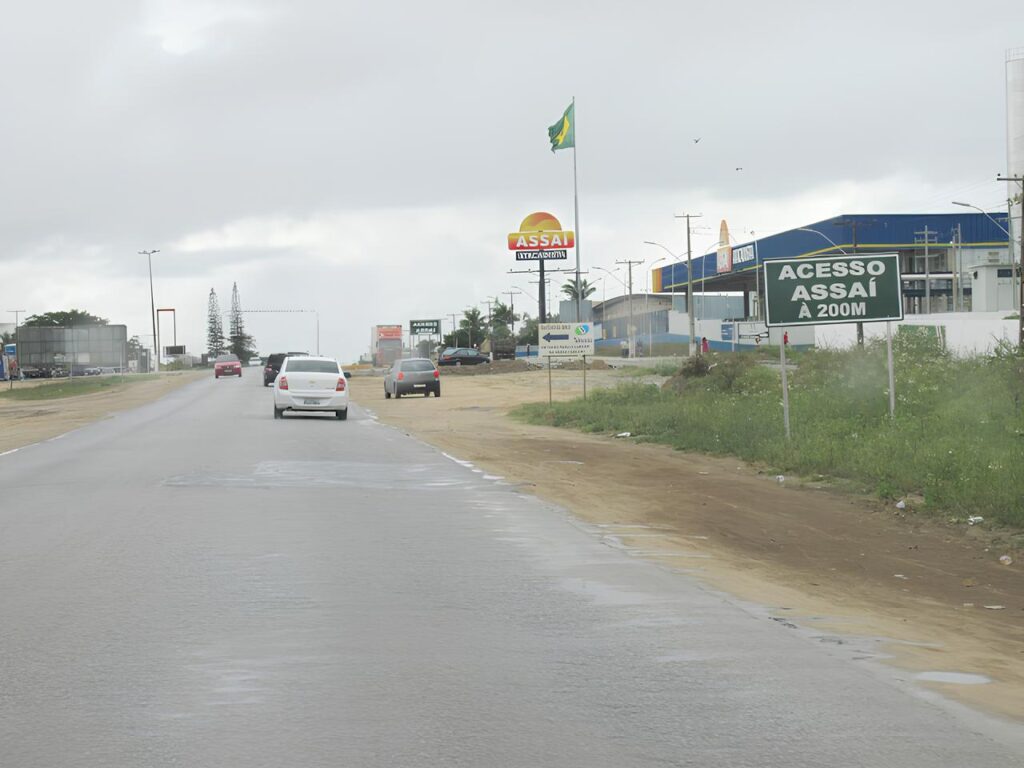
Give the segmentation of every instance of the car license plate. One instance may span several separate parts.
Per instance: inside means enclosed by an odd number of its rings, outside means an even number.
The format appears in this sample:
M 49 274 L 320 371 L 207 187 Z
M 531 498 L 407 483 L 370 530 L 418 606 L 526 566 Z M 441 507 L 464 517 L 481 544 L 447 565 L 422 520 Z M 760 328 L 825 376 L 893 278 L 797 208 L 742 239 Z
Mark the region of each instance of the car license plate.
M 318 405 L 322 402 L 318 399 L 304 399 L 303 404 L 306 405 Z

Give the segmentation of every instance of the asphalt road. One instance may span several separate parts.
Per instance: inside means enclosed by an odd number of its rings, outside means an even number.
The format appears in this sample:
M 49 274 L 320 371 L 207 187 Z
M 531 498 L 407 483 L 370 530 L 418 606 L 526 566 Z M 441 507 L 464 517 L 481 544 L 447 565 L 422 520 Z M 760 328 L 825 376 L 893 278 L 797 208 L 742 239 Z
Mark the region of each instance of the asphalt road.
M 0 764 L 14 766 L 268 766 L 559 766 L 1000 766 L 1024 763 L 1022 730 L 938 702 L 870 659 L 874 649 L 794 629 L 699 586 L 690 576 L 659 567 L 614 546 L 613 538 L 572 521 L 564 513 L 375 421 L 355 406 L 347 423 L 320 416 L 273 420 L 269 390 L 261 388 L 257 370 L 240 380 L 200 380 L 158 402 L 0 459 Z M 429 409 L 434 401 L 408 398 L 402 407 Z

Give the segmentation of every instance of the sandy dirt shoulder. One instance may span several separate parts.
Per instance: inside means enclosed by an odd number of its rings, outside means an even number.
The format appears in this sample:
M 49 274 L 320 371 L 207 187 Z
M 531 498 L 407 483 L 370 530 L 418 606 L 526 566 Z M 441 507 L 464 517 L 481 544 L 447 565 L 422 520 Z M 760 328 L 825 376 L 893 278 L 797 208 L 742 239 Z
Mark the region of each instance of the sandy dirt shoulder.
M 548 399 L 548 374 L 533 371 L 503 375 L 443 375 L 441 399 L 413 396 L 384 400 L 382 379 L 355 377 L 351 389 L 353 398 L 381 420 L 564 507 L 583 520 L 604 528 L 608 542 L 701 578 L 714 587 L 768 608 L 774 618 L 820 631 L 822 642 L 840 643 L 853 636 L 871 645 L 908 680 L 923 672 L 952 672 L 985 675 L 993 682 L 979 685 L 920 683 L 978 709 L 1024 721 L 1024 553 L 1013 553 L 1014 565 L 1002 566 L 997 558 L 1006 552 L 998 532 L 948 524 L 786 478 L 784 483 L 736 459 L 681 453 L 667 447 L 561 429 L 520 424 L 506 415 L 514 405 Z M 558 400 L 580 396 L 582 375 L 577 371 L 555 371 L 551 395 Z M 613 371 L 590 371 L 588 387 L 611 386 L 624 379 Z
M 48 439 L 105 418 L 117 412 L 134 408 L 162 397 L 173 390 L 209 373 L 205 371 L 166 372 L 158 378 L 117 385 L 105 391 L 49 400 L 13 400 L 0 398 L 0 452 L 22 447 Z M 14 387 L 35 386 L 37 382 L 15 382 Z

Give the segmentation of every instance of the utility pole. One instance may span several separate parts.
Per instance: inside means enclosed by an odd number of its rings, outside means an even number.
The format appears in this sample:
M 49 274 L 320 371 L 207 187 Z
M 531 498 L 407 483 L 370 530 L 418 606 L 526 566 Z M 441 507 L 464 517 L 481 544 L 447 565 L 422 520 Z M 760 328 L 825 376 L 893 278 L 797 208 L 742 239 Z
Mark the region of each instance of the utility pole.
M 488 298 L 484 300 L 488 308 L 486 337 L 489 343 L 490 350 L 489 352 L 492 362 L 494 358 L 493 341 L 492 310 L 492 300 Z
M 617 264 L 623 264 L 627 265 L 628 275 L 627 289 L 629 294 L 628 299 L 628 327 L 627 332 L 630 358 L 635 357 L 635 338 L 634 325 L 633 302 L 632 275 L 632 269 L 633 265 L 639 265 L 645 262 L 642 260 L 622 260 L 614 262 Z
M 514 295 L 522 295 L 521 291 L 507 291 L 502 294 L 510 297 L 510 316 L 511 332 L 514 338 L 515 334 L 514 299 Z
M 153 254 L 160 252 L 158 248 L 154 250 L 143 250 L 138 252 L 139 255 L 147 255 L 151 298 L 151 317 L 152 323 L 155 364 L 155 371 L 159 374 L 160 364 L 160 359 L 158 345 L 157 324 L 155 303 L 153 287 L 152 268 L 152 263 L 151 258 Z
M 1019 283 L 1018 320 L 1018 343 L 1019 351 L 1024 352 L 1024 215 L 1022 215 L 1022 221 L 1019 229 L 1020 257 L 1015 267 L 1013 260 L 1013 243 L 1010 244 L 1011 264 L 1011 269 L 1017 269 L 1019 274 L 1018 285 Z M 1021 185 L 1022 193 L 1024 195 L 1024 176 L 1001 176 L 997 176 L 997 181 L 1012 181 Z M 1012 214 L 1007 222 L 1012 226 Z
M 961 225 L 957 224 L 954 230 L 954 237 L 953 241 L 954 253 L 954 307 L 955 311 L 962 312 L 963 308 L 962 271 L 962 246 L 962 236 Z
M 853 218 L 847 218 L 835 222 L 835 226 L 848 227 L 851 229 L 851 235 L 852 251 L 856 253 L 858 242 L 857 231 L 859 225 L 870 225 L 876 223 L 874 219 L 859 221 Z M 857 322 L 856 327 L 857 343 L 859 347 L 864 347 L 864 326 L 863 322 Z
M 527 269 L 519 270 L 509 269 L 508 274 L 539 274 L 538 293 L 538 322 L 543 323 L 547 322 L 546 301 L 547 283 L 549 279 L 545 276 L 547 271 L 544 266 L 544 259 L 539 259 L 539 270 Z M 555 272 L 572 272 L 575 270 L 551 270 Z
M 446 315 L 451 318 L 453 326 L 453 341 L 455 347 L 459 346 L 458 341 L 456 322 L 457 314 L 452 312 L 451 314 Z
M 703 214 L 686 214 L 676 214 L 674 218 L 685 218 L 687 230 L 687 304 L 689 331 L 689 353 L 692 358 L 696 353 L 695 326 L 694 314 L 691 236 L 691 218 L 699 218 Z
M 938 233 L 929 229 L 927 224 L 923 231 L 915 232 L 915 236 L 923 237 L 924 248 L 925 252 L 924 256 L 925 262 L 925 314 L 931 314 L 930 295 L 930 260 L 929 245 L 933 242 L 932 237 Z

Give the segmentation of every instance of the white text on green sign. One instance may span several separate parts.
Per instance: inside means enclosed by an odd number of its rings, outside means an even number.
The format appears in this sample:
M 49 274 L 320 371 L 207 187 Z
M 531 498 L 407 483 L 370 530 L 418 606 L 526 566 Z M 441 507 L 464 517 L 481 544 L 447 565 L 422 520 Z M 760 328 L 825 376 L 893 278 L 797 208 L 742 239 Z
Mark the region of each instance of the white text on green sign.
M 780 326 L 899 320 L 903 318 L 902 287 L 898 256 L 894 254 L 768 260 L 764 262 L 767 317 L 767 326 Z

